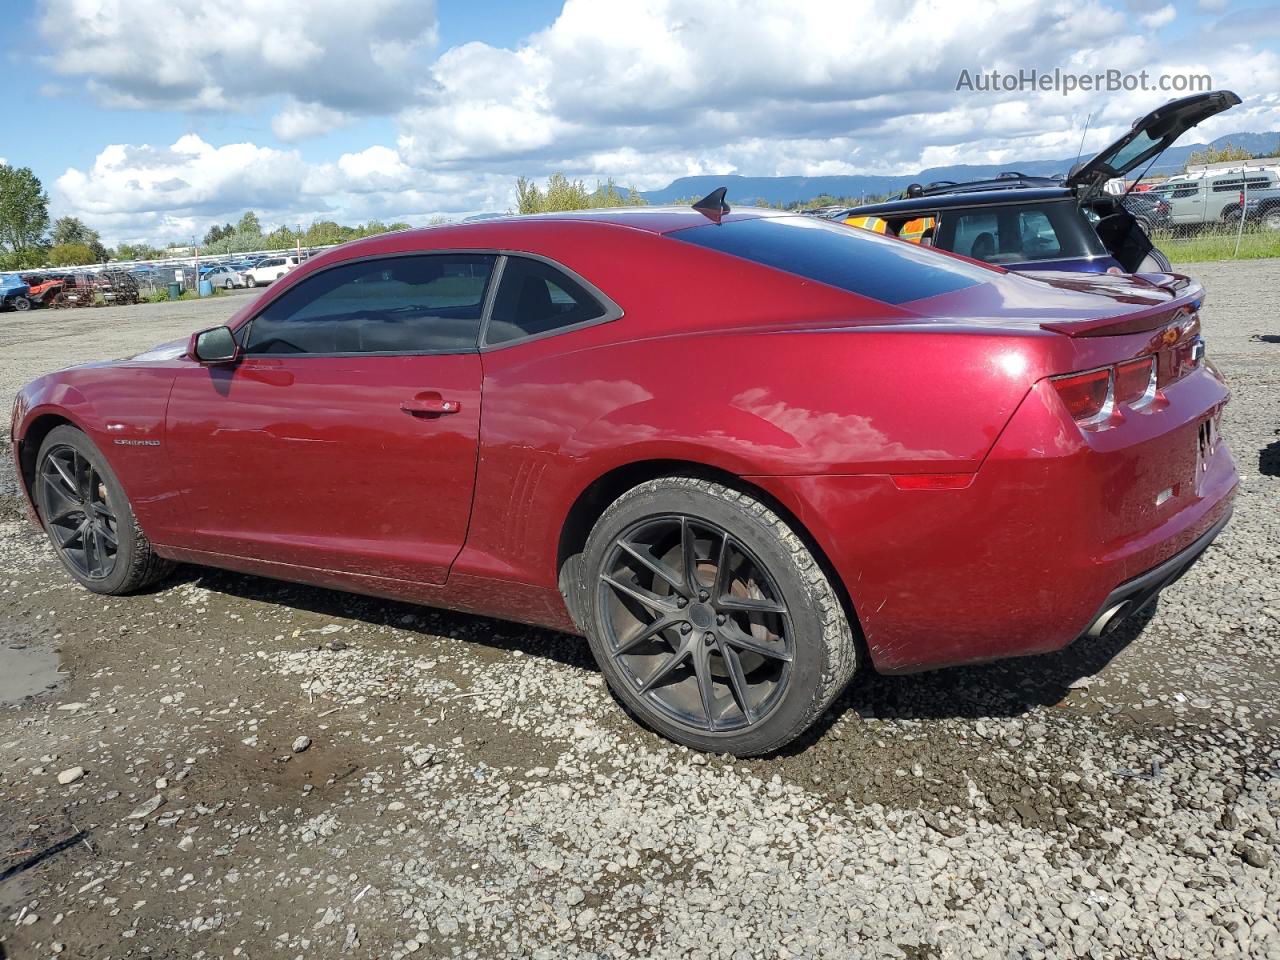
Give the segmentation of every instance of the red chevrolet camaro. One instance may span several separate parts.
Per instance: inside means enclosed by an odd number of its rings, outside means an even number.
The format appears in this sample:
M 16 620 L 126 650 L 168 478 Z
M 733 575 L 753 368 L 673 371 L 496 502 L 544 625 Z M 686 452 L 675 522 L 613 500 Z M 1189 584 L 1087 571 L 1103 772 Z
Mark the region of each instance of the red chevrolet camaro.
M 90 590 L 117 595 L 141 588 L 177 560 L 463 610 L 584 634 L 616 696 L 645 723 L 685 745 L 743 755 L 773 751 L 807 729 L 864 662 L 889 673 L 1049 651 L 1116 626 L 1187 568 L 1227 522 L 1237 477 L 1218 424 L 1229 390 L 1205 358 L 1198 314 L 1203 289 L 1183 276 L 1023 275 L 811 217 L 710 206 L 706 209 L 627 209 L 508 219 L 400 232 L 354 242 L 309 260 L 219 327 L 126 360 L 83 365 L 37 379 L 18 395 L 12 429 L 14 457 L 33 512 L 70 574 Z

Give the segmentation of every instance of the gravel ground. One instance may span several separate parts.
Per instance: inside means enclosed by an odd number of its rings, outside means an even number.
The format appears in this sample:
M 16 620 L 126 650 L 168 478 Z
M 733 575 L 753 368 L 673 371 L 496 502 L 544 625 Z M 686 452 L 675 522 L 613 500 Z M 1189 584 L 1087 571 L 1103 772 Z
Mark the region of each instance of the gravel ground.
M 0 700 L 0 825 L 0 957 L 133 957 L 784 958 L 1280 957 L 1280 667 L 1280 330 L 1274 312 L 1280 260 L 1195 265 L 1210 292 L 1204 315 L 1210 351 L 1236 392 L 1224 428 L 1243 475 L 1235 519 L 1224 535 L 1139 625 L 1052 656 L 904 678 L 860 677 L 809 739 L 780 756 L 744 762 L 692 754 L 636 728 L 611 700 L 579 639 L 488 620 L 189 567 L 149 594 L 107 600 L 72 587 L 35 530 L 20 518 L 6 449 L 0 472 Z M 1 388 L 7 394 L 36 373 L 90 357 L 121 355 L 217 322 L 243 300 L 219 298 L 203 303 L 0 317 Z

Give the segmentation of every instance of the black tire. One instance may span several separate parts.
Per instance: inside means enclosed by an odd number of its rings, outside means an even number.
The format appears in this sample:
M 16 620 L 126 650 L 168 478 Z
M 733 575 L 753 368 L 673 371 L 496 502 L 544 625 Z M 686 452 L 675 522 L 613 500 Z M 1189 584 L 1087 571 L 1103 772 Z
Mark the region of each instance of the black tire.
M 22 312 L 29 310 L 32 305 L 31 300 L 25 296 L 20 295 L 14 297 L 11 302 L 12 307 L 17 311 Z
M 1260 217 L 1260 222 L 1263 229 L 1268 230 L 1280 230 L 1280 206 L 1275 206 L 1264 211 Z
M 251 275 L 246 277 L 246 283 L 247 287 L 252 288 L 257 287 L 257 282 L 255 277 Z
M 231 291 L 234 287 L 234 282 L 230 279 L 224 280 L 224 289 Z
M 138 525 L 129 502 L 114 472 L 87 435 L 75 427 L 65 425 L 54 428 L 42 442 L 36 460 L 33 490 L 42 523 L 58 558 L 76 581 L 96 594 L 119 595 L 131 593 L 160 579 L 171 569 L 172 563 L 157 556 Z M 73 528 L 81 527 L 88 516 L 94 519 L 91 532 L 77 537 Z M 109 540 L 115 539 L 114 553 Z
M 749 756 L 773 753 L 808 729 L 846 686 L 857 665 L 856 643 L 839 597 L 802 539 L 776 513 L 749 495 L 714 482 L 686 477 L 666 477 L 643 483 L 619 497 L 596 522 L 583 552 L 588 641 L 608 684 L 627 709 L 645 725 L 673 741 L 704 751 Z M 693 585 L 683 574 L 693 569 Z

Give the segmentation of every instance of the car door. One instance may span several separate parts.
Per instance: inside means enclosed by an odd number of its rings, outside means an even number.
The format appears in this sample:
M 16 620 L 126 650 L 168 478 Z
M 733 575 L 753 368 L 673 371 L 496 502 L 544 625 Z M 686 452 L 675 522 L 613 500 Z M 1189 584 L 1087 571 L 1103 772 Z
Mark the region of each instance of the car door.
M 469 520 L 478 450 L 481 372 L 477 341 L 494 256 L 469 254 L 419 254 L 352 261 L 317 271 L 282 292 L 236 332 L 242 358 L 231 365 L 184 364 L 175 380 L 169 404 L 165 440 L 191 530 L 189 548 L 212 553 L 414 582 L 442 583 L 464 541 Z

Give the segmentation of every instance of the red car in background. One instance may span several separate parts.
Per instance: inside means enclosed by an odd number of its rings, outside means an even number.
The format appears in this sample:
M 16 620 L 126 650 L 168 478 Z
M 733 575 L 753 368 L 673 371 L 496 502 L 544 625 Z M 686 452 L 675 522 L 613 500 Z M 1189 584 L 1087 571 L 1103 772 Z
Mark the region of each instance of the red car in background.
M 685 745 L 743 755 L 775 751 L 811 725 L 863 662 L 889 673 L 1050 651 L 1114 627 L 1188 567 L 1228 521 L 1237 475 L 1217 428 L 1229 390 L 1203 355 L 1200 285 L 1182 276 L 1024 275 L 814 218 L 757 210 L 730 212 L 716 195 L 695 209 L 625 209 L 487 221 L 395 233 L 354 242 L 308 260 L 219 327 L 123 361 L 89 364 L 39 378 L 18 396 L 12 446 L 32 509 L 71 575 L 91 590 L 120 595 L 153 581 L 176 560 L 469 611 L 585 634 L 615 695 L 645 723 Z

